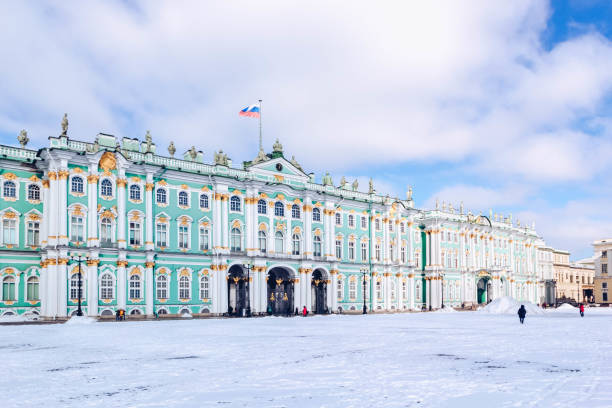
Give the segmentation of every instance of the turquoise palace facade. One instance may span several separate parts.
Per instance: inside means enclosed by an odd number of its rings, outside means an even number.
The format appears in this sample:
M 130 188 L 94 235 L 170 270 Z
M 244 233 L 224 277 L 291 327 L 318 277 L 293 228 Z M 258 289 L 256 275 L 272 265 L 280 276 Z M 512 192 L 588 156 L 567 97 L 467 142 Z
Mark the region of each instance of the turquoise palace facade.
M 61 135 L 49 138 L 49 146 L 35 151 L 26 148 L 27 134 L 20 134 L 21 147 L 0 146 L 0 280 L 2 284 L 0 315 L 31 314 L 47 319 L 63 319 L 75 313 L 80 296 L 84 314 L 92 316 L 113 316 L 118 308 L 135 317 L 188 314 L 212 316 L 241 313 L 248 308 L 254 314 L 290 314 L 305 307 L 312 313 L 360 312 L 364 303 L 369 311 L 388 312 L 437 309 L 445 305 L 455 307 L 485 303 L 502 295 L 542 303 L 547 280 L 538 261 L 538 249 L 546 246 L 534 230 L 500 215 L 475 215 L 445 204 L 430 210 L 415 209 L 411 188 L 404 200 L 376 193 L 371 182 L 368 190 L 360 191 L 357 182 L 335 186 L 328 174 L 317 184 L 313 174 L 306 174 L 295 159 L 287 160 L 278 140 L 268 155 L 261 150 L 255 159 L 235 168 L 223 152 L 215 153 L 213 163 L 204 163 L 203 153 L 193 148 L 177 159 L 173 143 L 169 148 L 170 156 L 160 156 L 148 132 L 145 141 L 99 134 L 92 143 L 68 138 L 66 120 Z M 82 284 L 79 297 L 79 273 Z

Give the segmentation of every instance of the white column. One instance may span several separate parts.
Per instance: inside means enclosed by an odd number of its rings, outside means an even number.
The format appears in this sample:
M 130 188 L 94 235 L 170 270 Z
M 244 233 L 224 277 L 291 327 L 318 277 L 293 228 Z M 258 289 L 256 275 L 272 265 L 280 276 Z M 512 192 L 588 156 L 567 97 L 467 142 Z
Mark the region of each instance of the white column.
M 223 259 L 219 266 L 220 268 L 220 281 L 221 285 L 220 289 L 221 293 L 220 300 L 220 313 L 227 313 L 228 309 L 228 284 L 226 263 Z
M 222 227 L 221 206 L 221 195 L 217 193 L 216 188 L 212 195 L 213 222 L 212 237 L 212 246 L 214 253 L 218 253 L 222 246 L 222 233 L 223 225 Z
M 397 273 L 395 279 L 396 277 L 396 309 L 398 310 L 402 310 L 403 308 L 403 281 L 401 275 L 402 274 Z
M 40 314 L 44 317 L 48 316 L 48 301 L 47 297 L 48 275 L 48 268 L 46 259 L 41 260 L 40 285 L 39 294 L 41 307 L 40 308 Z
M 41 247 L 43 248 L 47 246 L 48 242 L 49 229 L 50 215 L 50 202 L 51 200 L 49 186 L 50 183 L 48 179 L 44 179 L 42 183 L 43 187 L 42 192 L 42 196 L 43 212 L 41 226 Z M 42 277 L 41 282 L 42 284 Z
M 117 201 L 117 213 L 118 213 L 116 229 L 117 231 L 117 242 L 120 249 L 126 249 L 126 194 L 125 189 L 127 181 L 123 178 L 124 174 L 123 170 L 120 168 L 120 177 L 116 179 Z
M 412 311 L 415 307 L 415 299 L 416 295 L 415 290 L 415 278 L 413 273 L 412 272 L 409 276 L 409 290 L 410 302 L 409 306 Z
M 261 313 L 267 313 L 267 304 L 268 300 L 267 293 L 267 282 L 266 269 L 263 265 L 260 269 L 259 273 L 260 287 L 259 286 L 260 292 L 260 309 Z
M 57 272 L 57 300 L 58 298 L 57 307 L 57 316 L 62 317 L 67 316 L 67 299 L 68 295 L 67 290 L 67 264 L 68 260 L 66 254 L 61 254 L 65 257 L 58 259 Z
M 92 259 L 87 262 L 87 275 L 88 293 L 87 297 L 88 305 L 87 316 L 98 316 L 98 267 L 99 259 Z
M 145 230 L 146 235 L 145 244 L 145 250 L 154 250 L 153 235 L 153 220 L 154 216 L 153 211 L 153 190 L 154 186 L 152 173 L 147 173 L 146 177 L 145 194 L 146 207 L 145 222 L 146 223 Z M 147 277 L 152 276 L 147 271 Z M 196 234 L 198 233 L 196 226 Z M 153 310 L 151 309 L 151 315 Z
M 46 272 L 47 272 L 46 276 L 45 288 L 46 292 L 43 296 L 45 300 L 41 300 L 47 304 L 45 308 L 46 312 L 45 317 L 53 318 L 57 316 L 57 304 L 58 296 L 57 291 L 58 287 L 57 282 L 57 260 L 53 254 L 47 258 L 46 266 L 47 264 Z
M 409 264 L 410 265 L 414 265 L 415 260 L 414 259 L 413 237 L 414 235 L 413 224 L 412 219 L 409 219 L 408 223 L 407 224 L 407 232 L 408 236 L 407 243 L 407 260 Z
M 59 207 L 58 205 L 59 219 L 59 243 L 62 245 L 68 245 L 67 218 L 67 178 L 69 173 L 66 167 L 58 172 L 58 199 Z
M 338 308 L 338 301 L 336 292 L 337 284 L 337 270 L 332 270 L 330 271 L 331 277 L 331 290 L 332 308 L 331 308 L 333 313 L 336 313 Z
M 148 316 L 152 316 L 154 313 L 154 269 L 153 254 L 147 254 L 147 260 L 145 264 L 145 283 L 144 281 L 145 289 L 145 314 Z
M 117 262 L 117 307 L 121 309 L 126 309 L 127 298 L 126 283 L 127 279 L 126 276 L 126 272 L 127 260 L 125 260 L 126 252 L 122 252 L 119 256 L 119 260 Z
M 304 253 L 307 259 L 312 259 L 313 255 L 312 239 L 312 200 L 308 194 L 304 198 L 303 212 L 304 228 Z
M 222 239 L 223 244 L 223 248 L 226 253 L 229 251 L 229 234 L 231 227 L 229 224 L 229 213 L 228 215 L 229 208 L 228 204 L 229 204 L 229 194 L 224 194 L 221 202 L 222 210 L 222 228 L 221 230 L 223 234 Z M 224 307 L 227 308 L 227 305 Z
M 391 302 L 392 304 L 391 295 L 391 279 L 392 279 L 389 272 L 384 273 L 385 297 L 385 303 L 384 308 L 387 310 L 391 310 Z
M 312 284 L 312 269 L 308 268 L 307 267 L 305 277 L 305 281 L 304 283 L 306 287 L 306 307 L 309 312 L 311 311 L 312 307 L 312 288 L 311 290 Z
M 376 272 L 372 272 L 372 278 L 371 276 L 372 281 L 371 288 L 372 307 L 372 311 L 376 311 L 377 310 L 378 302 L 377 290 L 376 288 L 378 280 L 378 273 Z
M 48 173 L 50 188 L 50 199 L 48 203 L 49 210 L 48 211 L 48 247 L 55 247 L 59 241 L 59 233 L 58 226 L 59 220 L 58 203 L 59 203 L 58 192 L 57 171 L 49 171 Z M 53 268 L 53 273 L 55 278 L 55 268 Z
M 90 174 L 87 178 L 88 182 L 88 227 L 87 232 L 88 236 L 87 243 L 90 247 L 99 247 L 98 228 L 97 194 L 97 182 L 98 178 L 97 174 L 97 163 L 95 165 L 90 163 Z

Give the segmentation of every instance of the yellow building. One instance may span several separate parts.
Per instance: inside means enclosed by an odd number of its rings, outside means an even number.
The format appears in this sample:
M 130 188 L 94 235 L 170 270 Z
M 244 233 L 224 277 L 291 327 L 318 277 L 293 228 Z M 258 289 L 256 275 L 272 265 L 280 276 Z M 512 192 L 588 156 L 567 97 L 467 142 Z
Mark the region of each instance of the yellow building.
M 612 284 L 612 276 L 609 275 L 608 270 L 608 255 L 612 253 L 612 239 L 604 239 L 593 242 L 594 250 L 594 256 L 593 261 L 595 270 L 594 287 L 594 294 L 595 302 L 599 304 L 609 304 L 611 296 L 609 290 Z
M 594 277 L 595 273 L 593 267 L 585 260 L 574 263 L 570 263 L 570 253 L 562 250 L 553 250 L 553 266 L 554 276 L 556 283 L 557 299 L 561 301 L 566 300 L 573 300 L 579 302 L 593 302 Z

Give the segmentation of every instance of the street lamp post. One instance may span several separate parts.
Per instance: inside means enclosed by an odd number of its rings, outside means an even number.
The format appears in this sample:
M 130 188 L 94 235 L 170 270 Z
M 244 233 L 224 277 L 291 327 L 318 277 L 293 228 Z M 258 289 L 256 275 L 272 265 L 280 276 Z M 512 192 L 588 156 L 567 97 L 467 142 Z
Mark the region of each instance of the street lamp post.
M 78 303 L 78 307 L 76 313 L 77 316 L 83 316 L 82 307 L 82 272 L 81 265 L 83 261 L 83 258 L 81 254 L 77 254 L 79 255 L 73 255 L 71 258 L 76 261 L 77 261 L 78 265 L 78 286 L 77 293 Z
M 441 287 L 442 285 L 441 292 L 441 308 L 444 309 L 444 275 L 442 272 L 441 277 L 442 277 L 441 282 Z
M 246 263 L 243 265 L 247 270 L 247 289 L 246 287 L 247 295 L 247 302 L 246 315 L 247 317 L 251 317 L 250 296 L 250 271 L 253 267 L 252 263 Z
M 366 276 L 369 272 L 369 268 L 365 267 L 362 267 L 360 271 L 362 273 L 363 279 L 363 313 L 361 314 L 367 314 L 366 297 Z

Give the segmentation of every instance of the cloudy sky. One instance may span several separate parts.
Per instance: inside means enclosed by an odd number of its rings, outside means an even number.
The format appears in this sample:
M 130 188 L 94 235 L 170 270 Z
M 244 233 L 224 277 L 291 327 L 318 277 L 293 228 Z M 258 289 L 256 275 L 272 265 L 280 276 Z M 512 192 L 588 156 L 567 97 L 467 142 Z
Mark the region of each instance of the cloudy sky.
M 508 2 L 475 1 L 403 2 L 290 2 L 286 1 L 178 2 L 1 2 L 0 7 L 0 144 L 15 144 L 18 131 L 27 128 L 33 148 L 46 146 L 48 136 L 59 134 L 62 113 L 69 112 L 71 138 L 91 141 L 98 132 L 142 138 L 149 129 L 162 152 L 172 139 L 181 153 L 194 143 L 210 162 L 214 151 L 223 148 L 236 163 L 253 158 L 257 152 L 257 121 L 237 115 L 241 108 L 263 98 L 264 144 L 269 151 L 275 138 L 280 138 L 286 152 L 319 177 L 328 170 L 337 184 L 341 176 L 360 179 L 363 190 L 372 175 L 378 191 L 402 197 L 410 183 L 418 207 L 432 207 L 436 200 L 464 204 L 473 211 L 508 213 L 524 222 L 533 222 L 550 246 L 570 250 L 574 259 L 591 255 L 591 241 L 612 236 L 612 2 L 605 0 L 532 1 L 515 0 Z

